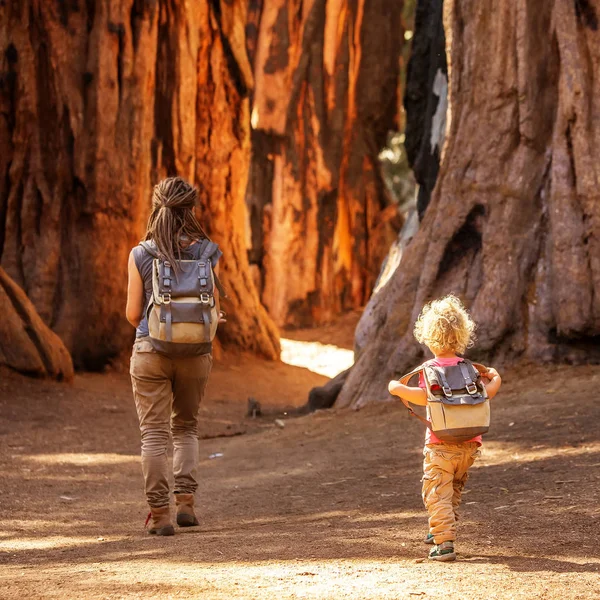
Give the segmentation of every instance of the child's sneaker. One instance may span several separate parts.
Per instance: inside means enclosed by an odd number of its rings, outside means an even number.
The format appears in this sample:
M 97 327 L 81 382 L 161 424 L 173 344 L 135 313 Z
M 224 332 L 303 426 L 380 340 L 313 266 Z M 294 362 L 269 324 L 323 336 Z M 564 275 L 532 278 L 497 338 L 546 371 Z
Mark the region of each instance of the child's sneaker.
M 452 541 L 446 541 L 438 545 L 435 545 L 430 552 L 428 558 L 432 560 L 440 561 L 444 562 L 449 561 L 454 561 L 456 558 L 456 554 L 454 550 L 454 545 Z
M 423 542 L 426 544 L 431 545 L 435 544 L 434 537 L 434 535 L 430 533 L 428 533 L 424 539 Z

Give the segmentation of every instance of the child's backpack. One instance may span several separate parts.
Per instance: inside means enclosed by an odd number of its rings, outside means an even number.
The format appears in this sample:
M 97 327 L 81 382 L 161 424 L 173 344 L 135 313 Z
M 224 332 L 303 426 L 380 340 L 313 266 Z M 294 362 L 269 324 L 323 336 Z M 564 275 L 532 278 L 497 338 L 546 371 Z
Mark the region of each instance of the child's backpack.
M 217 245 L 206 238 L 200 243 L 199 258 L 190 260 L 176 260 L 176 265 L 172 265 L 168 260 L 161 256 L 154 245 L 148 242 L 141 242 L 141 246 L 154 258 L 152 268 L 152 280 L 153 294 L 146 311 L 150 339 L 156 351 L 175 356 L 198 353 L 209 345 L 215 336 L 219 319 L 218 309 L 214 297 L 215 285 L 222 297 L 226 295 L 214 271 L 210 258 L 215 252 Z
M 490 423 L 490 405 L 486 390 L 479 374 L 487 372 L 487 368 L 463 359 L 458 365 L 442 367 L 425 364 L 402 377 L 399 382 L 405 385 L 416 375 L 422 373 L 425 381 L 427 397 L 427 413 L 429 420 L 424 419 L 414 412 L 407 401 L 401 399 L 412 415 L 424 422 L 440 440 L 451 443 L 465 442 L 488 431 Z

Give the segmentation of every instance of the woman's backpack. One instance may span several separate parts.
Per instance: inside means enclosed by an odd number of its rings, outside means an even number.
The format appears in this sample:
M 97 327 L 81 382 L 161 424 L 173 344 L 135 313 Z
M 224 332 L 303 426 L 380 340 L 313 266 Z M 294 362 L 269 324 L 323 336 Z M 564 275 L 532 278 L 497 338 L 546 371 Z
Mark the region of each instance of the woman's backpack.
M 423 422 L 440 440 L 451 443 L 462 443 L 487 432 L 490 424 L 490 405 L 486 390 L 481 380 L 480 373 L 488 372 L 486 367 L 463 359 L 458 365 L 442 367 L 425 364 L 402 377 L 399 382 L 406 386 L 413 377 L 422 373 L 425 382 L 427 397 L 427 420 L 416 414 L 405 400 L 400 398 L 411 414 Z
M 222 297 L 227 297 L 214 271 L 210 258 L 216 251 L 218 245 L 206 239 L 200 242 L 199 258 L 190 260 L 176 260 L 176 265 L 172 264 L 159 253 L 153 244 L 141 241 L 141 246 L 154 258 L 152 268 L 152 282 L 153 294 L 146 311 L 150 340 L 154 348 L 159 352 L 171 355 L 195 354 L 208 346 L 215 336 L 218 325 L 219 317 L 214 292 L 216 286 Z

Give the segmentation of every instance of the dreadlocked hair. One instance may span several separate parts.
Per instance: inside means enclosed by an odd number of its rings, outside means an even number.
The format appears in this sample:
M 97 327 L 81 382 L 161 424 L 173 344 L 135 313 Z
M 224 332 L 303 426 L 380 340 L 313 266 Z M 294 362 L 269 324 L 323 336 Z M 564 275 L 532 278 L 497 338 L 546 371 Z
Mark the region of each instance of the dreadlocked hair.
M 192 242 L 199 241 L 208 237 L 194 214 L 197 196 L 197 189 L 180 177 L 169 177 L 159 182 L 153 189 L 152 208 L 144 240 L 152 240 L 156 245 L 159 253 L 177 269 L 176 259 L 181 259 L 181 251 L 186 249 Z

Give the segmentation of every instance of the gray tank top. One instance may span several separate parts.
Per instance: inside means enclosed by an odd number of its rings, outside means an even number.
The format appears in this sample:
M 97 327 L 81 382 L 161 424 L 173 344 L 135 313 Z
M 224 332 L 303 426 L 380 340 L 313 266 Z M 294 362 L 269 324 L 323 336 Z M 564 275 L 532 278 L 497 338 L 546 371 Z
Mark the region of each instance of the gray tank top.
M 147 337 L 149 334 L 146 312 L 152 297 L 152 268 L 153 258 L 141 245 L 137 245 L 133 250 L 135 264 L 142 279 L 144 286 L 144 306 L 143 317 L 139 325 L 136 330 L 136 338 Z M 180 253 L 183 260 L 192 260 L 200 258 L 200 253 L 201 243 L 195 243 Z M 222 255 L 222 251 L 217 247 L 214 253 L 209 257 L 214 269 Z M 149 242 L 154 245 L 154 242 Z

